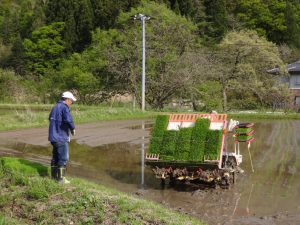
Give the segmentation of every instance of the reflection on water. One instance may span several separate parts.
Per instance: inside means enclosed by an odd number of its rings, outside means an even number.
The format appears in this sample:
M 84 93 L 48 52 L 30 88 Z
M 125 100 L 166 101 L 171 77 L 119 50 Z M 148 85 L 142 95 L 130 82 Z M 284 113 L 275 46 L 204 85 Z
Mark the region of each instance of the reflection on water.
M 241 199 L 236 213 L 239 215 L 278 215 L 278 213 L 287 213 L 295 214 L 300 212 L 300 208 L 298 202 L 300 199 L 299 187 L 300 189 L 300 164 L 299 160 L 300 148 L 300 138 L 298 134 L 300 126 L 300 121 L 273 121 L 271 122 L 257 123 L 255 127 L 255 141 L 253 142 L 250 150 L 253 162 L 254 171 L 256 172 L 252 173 L 250 157 L 247 153 L 247 147 L 242 150 L 243 158 L 243 162 L 242 166 L 246 173 L 239 180 L 235 187 L 241 195 Z
M 67 173 L 76 176 L 88 178 L 99 183 L 114 187 L 123 191 L 130 191 L 144 185 L 146 176 L 148 181 L 152 180 L 148 183 L 152 183 L 155 181 L 149 168 L 144 169 L 144 157 L 142 157 L 145 146 L 145 143 L 138 145 L 133 145 L 126 143 L 121 143 L 105 145 L 93 148 L 86 145 L 78 145 L 75 141 L 71 141 L 69 148 L 70 160 Z M 42 146 L 35 146 L 23 143 L 12 143 L 5 146 L 11 149 L 19 150 L 18 156 L 26 158 L 35 159 L 40 162 L 49 164 L 52 150 L 51 146 L 46 147 Z
M 150 130 L 148 129 L 152 128 L 153 124 L 151 123 L 142 123 L 142 125 L 138 125 L 127 127 L 128 128 L 134 130 L 141 129 L 145 129 Z
M 145 170 L 144 172 L 145 164 L 145 160 L 144 162 L 145 156 L 144 158 L 145 154 L 145 136 L 142 136 L 141 151 L 141 187 L 143 190 L 145 182 L 144 181 L 144 176 Z M 142 128 L 140 129 L 145 130 L 146 125 L 144 124 L 144 120 L 142 123 Z
M 172 187 L 168 185 L 162 190 L 160 186 L 160 181 L 154 177 L 149 167 L 144 168 L 143 155 L 147 144 L 133 145 L 122 143 L 107 145 L 94 148 L 84 145 L 80 145 L 75 142 L 70 143 L 70 165 L 67 173 L 75 176 L 84 177 L 119 190 L 131 193 L 138 193 L 145 197 L 162 203 L 168 206 L 197 216 L 212 224 L 273 224 L 272 220 L 287 220 L 292 218 L 292 224 L 300 224 L 300 219 L 298 215 L 300 208 L 299 204 L 300 198 L 300 139 L 299 135 L 300 121 L 292 121 L 281 121 L 259 122 L 255 124 L 255 140 L 251 145 L 250 151 L 253 163 L 254 172 L 252 172 L 249 154 L 246 145 L 241 144 L 241 152 L 243 156 L 243 162 L 241 166 L 246 172 L 238 176 L 237 182 L 228 189 L 220 189 L 202 188 L 198 190 L 194 186 L 184 185 Z M 26 145 L 21 143 L 16 143 L 6 147 L 20 151 L 23 157 L 32 158 L 39 156 L 45 162 L 50 161 L 51 147 L 43 147 Z M 227 149 L 233 149 L 232 138 L 228 137 Z M 270 216 L 267 221 L 264 216 Z M 139 129 L 145 129 L 144 125 Z

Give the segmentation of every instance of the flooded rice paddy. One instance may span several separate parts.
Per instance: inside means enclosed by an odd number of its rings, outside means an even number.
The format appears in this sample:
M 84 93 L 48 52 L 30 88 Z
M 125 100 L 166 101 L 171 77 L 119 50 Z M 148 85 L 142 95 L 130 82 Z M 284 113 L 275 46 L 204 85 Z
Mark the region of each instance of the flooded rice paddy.
M 209 224 L 235 224 L 239 225 L 244 224 L 300 224 L 300 121 L 284 120 L 286 121 L 263 121 L 255 123 L 255 140 L 251 145 L 250 151 L 252 163 L 246 146 L 241 143 L 241 151 L 243 158 L 242 168 L 245 172 L 237 176 L 237 182 L 227 189 L 219 188 L 215 189 L 205 186 L 199 186 L 183 184 L 174 186 L 166 184 L 165 189 L 161 187 L 160 180 L 155 179 L 150 169 L 144 165 L 143 156 L 147 150 L 149 141 L 149 132 L 151 128 L 151 122 L 144 125 L 139 124 L 121 129 L 127 130 L 146 130 L 147 135 L 135 137 L 141 140 L 139 144 L 119 142 L 117 136 L 114 144 L 108 144 L 96 147 L 92 147 L 72 141 L 70 145 L 70 161 L 67 174 L 84 178 L 140 197 L 152 200 L 179 211 L 190 214 L 201 219 Z M 11 141 L 0 146 L 0 155 L 15 155 L 48 164 L 50 160 L 51 146 L 40 146 Z M 233 149 L 233 141 L 229 133 L 227 143 L 228 150 Z

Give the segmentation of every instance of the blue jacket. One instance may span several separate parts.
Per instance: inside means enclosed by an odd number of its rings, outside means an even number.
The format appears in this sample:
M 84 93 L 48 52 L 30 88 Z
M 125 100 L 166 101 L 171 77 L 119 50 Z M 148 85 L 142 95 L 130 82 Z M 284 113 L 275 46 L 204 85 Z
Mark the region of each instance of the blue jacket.
M 55 106 L 52 109 L 49 116 L 49 122 L 50 120 L 49 129 L 49 133 L 48 140 L 51 142 L 68 142 L 69 140 L 69 131 L 75 129 L 75 127 L 70 111 L 69 107 L 61 100 L 59 100 Z

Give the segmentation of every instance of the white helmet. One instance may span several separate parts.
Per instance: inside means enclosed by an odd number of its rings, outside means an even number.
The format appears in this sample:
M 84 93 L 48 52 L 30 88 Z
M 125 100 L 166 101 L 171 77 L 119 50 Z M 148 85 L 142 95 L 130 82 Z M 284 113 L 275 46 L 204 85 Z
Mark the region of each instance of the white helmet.
M 77 100 L 71 92 L 67 91 L 62 94 L 62 98 L 65 98 L 70 99 L 75 102 Z

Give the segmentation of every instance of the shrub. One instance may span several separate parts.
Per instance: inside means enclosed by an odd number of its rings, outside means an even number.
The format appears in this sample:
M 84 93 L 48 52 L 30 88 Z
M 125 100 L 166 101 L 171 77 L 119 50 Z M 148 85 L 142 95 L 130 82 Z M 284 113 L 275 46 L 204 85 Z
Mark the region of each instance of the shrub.
M 0 69 L 0 101 L 5 102 L 16 102 L 18 98 L 22 96 L 23 92 L 23 89 L 20 83 L 21 78 L 13 72 L 14 71 Z
M 195 125 L 192 132 L 191 139 L 191 144 L 189 158 L 192 161 L 203 161 L 203 158 L 205 149 L 205 145 L 207 133 L 209 130 L 210 123 L 209 119 L 198 119 L 195 123 Z
M 230 99 L 228 103 L 228 107 L 233 108 L 231 109 L 242 110 L 254 110 L 259 108 L 260 106 L 260 105 L 257 100 L 252 97 L 249 96 L 249 97 L 241 99 L 238 99 L 234 98 Z

